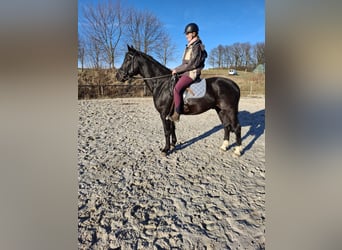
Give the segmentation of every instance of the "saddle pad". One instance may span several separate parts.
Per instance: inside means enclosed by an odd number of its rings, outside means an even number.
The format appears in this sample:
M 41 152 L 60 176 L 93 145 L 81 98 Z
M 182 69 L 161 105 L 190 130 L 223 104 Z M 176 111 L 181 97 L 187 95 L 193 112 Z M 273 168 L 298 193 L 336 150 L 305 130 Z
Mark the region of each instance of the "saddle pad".
M 206 92 L 206 81 L 205 79 L 201 79 L 201 81 L 193 83 L 189 86 L 190 90 L 191 91 L 186 90 L 184 91 L 183 96 L 184 103 L 186 103 L 187 99 L 192 98 L 200 98 L 204 96 Z

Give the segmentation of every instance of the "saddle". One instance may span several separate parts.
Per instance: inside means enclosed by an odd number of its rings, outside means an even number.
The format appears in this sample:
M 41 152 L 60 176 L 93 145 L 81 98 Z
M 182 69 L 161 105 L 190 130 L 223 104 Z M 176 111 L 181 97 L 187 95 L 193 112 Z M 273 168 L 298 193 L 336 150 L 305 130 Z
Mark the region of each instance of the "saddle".
M 188 103 L 189 99 L 197 98 L 201 98 L 205 95 L 206 91 L 206 79 L 197 78 L 193 83 L 191 83 L 189 87 L 184 90 L 183 95 L 183 111 L 187 111 L 188 109 Z M 178 80 L 178 78 L 176 75 L 171 78 L 171 82 L 170 86 L 171 86 L 170 90 L 172 97 L 173 95 L 173 90 Z M 171 114 L 173 113 L 174 105 L 174 103 L 171 108 L 170 113 Z
M 183 96 L 183 101 L 185 105 L 189 99 L 192 98 L 200 98 L 204 96 L 206 92 L 206 81 L 203 77 L 203 79 L 198 78 L 184 91 Z
M 189 87 L 185 89 L 185 90 L 183 93 L 183 100 L 184 104 L 191 98 L 200 98 L 204 96 L 206 92 L 206 81 L 203 77 L 203 79 L 199 78 L 196 78 L 193 83 L 191 83 Z M 169 86 L 171 86 L 170 91 L 173 96 L 173 90 L 178 80 L 178 78 L 177 76 L 173 76 L 171 80 L 172 84 Z

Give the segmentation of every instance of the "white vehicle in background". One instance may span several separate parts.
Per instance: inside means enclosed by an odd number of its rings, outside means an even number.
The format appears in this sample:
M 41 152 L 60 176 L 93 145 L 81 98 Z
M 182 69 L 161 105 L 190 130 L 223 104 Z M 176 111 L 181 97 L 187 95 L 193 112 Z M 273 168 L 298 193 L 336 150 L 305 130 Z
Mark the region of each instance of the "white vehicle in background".
M 237 75 L 237 71 L 234 69 L 229 69 L 228 74 L 231 75 Z

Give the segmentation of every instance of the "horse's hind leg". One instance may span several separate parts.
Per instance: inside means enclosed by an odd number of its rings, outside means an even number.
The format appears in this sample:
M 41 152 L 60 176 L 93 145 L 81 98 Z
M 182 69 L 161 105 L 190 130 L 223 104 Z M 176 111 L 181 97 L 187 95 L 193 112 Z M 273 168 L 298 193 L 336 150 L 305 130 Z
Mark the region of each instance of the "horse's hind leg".
M 228 125 L 223 124 L 224 132 L 224 138 L 223 143 L 220 148 L 221 150 L 225 151 L 227 150 L 229 145 L 229 140 L 231 127 L 232 126 Z
M 241 125 L 239 123 L 238 114 L 237 110 L 231 117 L 232 125 L 232 132 L 233 130 L 236 136 L 236 143 L 237 145 L 234 150 L 234 154 L 238 156 L 241 156 L 242 152 L 241 139 Z
M 231 131 L 235 133 L 236 137 L 236 143 L 237 145 L 234 150 L 234 154 L 239 156 L 242 154 L 241 143 L 241 127 L 239 123 L 238 116 L 238 112 L 237 112 L 233 110 L 219 110 L 218 114 L 224 127 L 225 134 L 224 138 L 224 142 L 220 148 L 225 151 L 227 148 L 229 144 L 229 134 Z
M 226 151 L 229 145 L 229 141 L 230 133 L 231 128 L 229 123 L 226 117 L 225 111 L 218 108 L 216 108 L 216 111 L 220 119 L 224 129 L 224 138 L 223 143 L 220 148 L 221 150 Z

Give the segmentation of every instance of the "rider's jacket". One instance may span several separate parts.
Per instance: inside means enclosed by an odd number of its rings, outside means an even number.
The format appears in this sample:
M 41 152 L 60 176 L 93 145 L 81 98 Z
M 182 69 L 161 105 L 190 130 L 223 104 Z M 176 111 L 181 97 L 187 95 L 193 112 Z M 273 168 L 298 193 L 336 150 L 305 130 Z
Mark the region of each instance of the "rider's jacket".
M 201 40 L 198 37 L 198 39 L 191 43 L 192 44 L 187 44 L 183 54 L 182 64 L 175 68 L 175 69 L 179 74 L 188 76 L 194 80 L 200 76 L 201 72 L 205 65 L 204 63 L 206 56 L 207 58 L 207 53 Z

